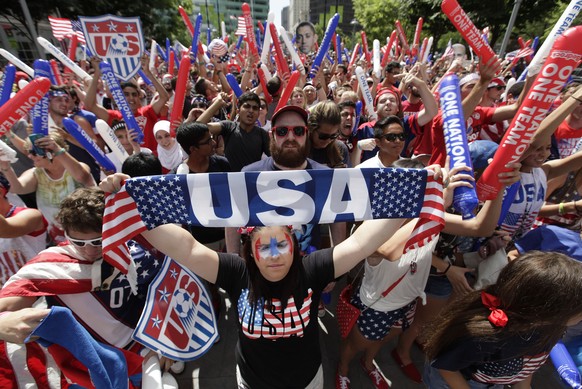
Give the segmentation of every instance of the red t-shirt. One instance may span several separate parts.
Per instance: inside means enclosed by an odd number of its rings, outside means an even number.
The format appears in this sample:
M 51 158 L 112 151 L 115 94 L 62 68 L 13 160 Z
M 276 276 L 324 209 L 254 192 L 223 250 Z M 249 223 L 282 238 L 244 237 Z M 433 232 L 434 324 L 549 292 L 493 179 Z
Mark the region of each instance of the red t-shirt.
M 156 154 L 157 144 L 153 132 L 153 128 L 155 124 L 160 118 L 155 112 L 151 104 L 137 109 L 137 114 L 134 113 L 135 118 L 140 128 L 144 134 L 144 139 L 141 146 L 148 148 Z M 109 116 L 107 123 L 111 126 L 113 120 L 123 120 L 123 117 L 120 111 L 114 110 L 107 110 Z
M 429 164 L 437 164 L 444 166 L 446 158 L 446 152 L 444 136 L 444 125 L 442 115 L 442 111 L 439 110 L 439 112 L 433 120 L 433 124 L 431 130 L 432 140 L 433 146 L 431 159 Z M 476 107 L 476 108 L 466 124 L 467 136 L 468 143 L 479 139 L 479 133 L 474 129 L 486 124 L 492 123 L 492 117 L 496 108 L 492 107 Z

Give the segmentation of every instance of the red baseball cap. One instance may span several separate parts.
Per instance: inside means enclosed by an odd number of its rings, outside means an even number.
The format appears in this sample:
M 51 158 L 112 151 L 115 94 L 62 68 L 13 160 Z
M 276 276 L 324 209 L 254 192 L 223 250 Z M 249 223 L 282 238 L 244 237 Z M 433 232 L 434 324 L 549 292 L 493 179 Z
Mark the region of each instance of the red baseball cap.
M 308 116 L 308 112 L 300 107 L 292 105 L 286 105 L 278 110 L 274 113 L 271 119 L 272 126 L 274 126 L 278 117 L 284 113 L 287 112 L 294 112 L 300 115 L 305 122 L 306 124 L 307 122 Z

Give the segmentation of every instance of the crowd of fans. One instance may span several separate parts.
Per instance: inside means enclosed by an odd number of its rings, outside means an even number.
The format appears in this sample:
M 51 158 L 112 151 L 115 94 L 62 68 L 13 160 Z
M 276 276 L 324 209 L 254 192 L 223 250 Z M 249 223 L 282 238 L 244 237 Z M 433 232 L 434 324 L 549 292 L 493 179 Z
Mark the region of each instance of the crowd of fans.
M 421 383 L 424 375 L 411 359 L 412 345 L 421 344 L 430 359 L 423 378 L 429 387 L 497 387 L 504 384 L 529 385 L 533 371 L 545 362 L 548 352 L 568 326 L 577 324 L 582 314 L 580 264 L 563 255 L 537 252 L 559 251 L 580 260 L 582 156 L 577 147 L 582 138 L 582 88 L 576 78 L 567 83 L 522 159 L 497 176 L 503 186 L 517 185 L 515 196 L 503 213 L 504 192 L 480 204 L 473 219 L 464 220 L 450 203 L 453 189 L 472 185 L 489 163 L 534 79 L 505 85 L 519 73 L 497 58 L 480 64 L 460 56 L 442 56 L 431 64 L 415 62 L 404 53 L 387 64 L 378 78 L 364 58 L 349 68 L 347 59 L 327 58 L 313 79 L 302 75 L 283 108 L 275 109 L 287 84 L 271 63 L 265 64 L 274 75 L 263 88 L 258 81 L 257 60 L 250 53 L 204 63 L 202 57 L 193 58 L 179 127 L 174 132 L 169 121 L 174 103 L 177 76 L 160 60 L 153 69 L 146 54 L 140 64 L 151 85 L 138 78 L 120 86 L 145 138 L 139 145 L 136 132 L 128 127 L 101 79 L 98 57 L 80 63 L 93 77 L 86 85 L 67 72 L 64 85 L 51 87 L 49 94 L 49 136 L 31 137 L 31 118 L 22 118 L 2 139 L 18 153 L 16 161 L 0 150 L 0 286 L 0 336 L 7 342 L 20 343 L 49 311 L 34 307 L 67 306 L 97 340 L 129 351 L 140 347 L 130 338 L 144 305 L 146 290 L 166 253 L 208 281 L 216 307 L 220 307 L 219 287 L 244 306 L 239 306 L 240 334 L 237 350 L 238 388 L 287 387 L 323 388 L 316 315 L 326 315 L 325 300 L 345 272 L 354 291 L 350 301 L 363 312 L 346 338 L 342 338 L 335 387 L 349 389 L 349 362 L 362 352 L 361 365 L 377 389 L 390 387 L 374 358 L 387 341 L 399 337 L 391 355 L 409 379 Z M 148 274 L 138 278 L 139 294 L 130 294 L 126 278 L 102 259 L 101 240 L 104 194 L 96 185 L 113 172 L 103 170 L 62 125 L 64 117 L 73 119 L 106 152 L 122 175 L 109 176 L 101 187 L 108 192 L 118 190 L 123 178 L 151 175 L 315 169 L 442 167 L 445 180 L 445 227 L 432 250 L 414 259 L 401 255 L 415 222 L 396 219 L 369 222 L 252 229 L 162 226 L 144 233 L 129 243 L 132 256 Z M 457 73 L 475 179 L 464 168 L 447 169 L 443 117 L 437 97 L 440 78 L 449 73 Z M 264 309 L 285 311 L 292 304 L 307 307 L 307 318 L 300 316 L 301 332 L 290 335 L 265 334 L 266 327 L 245 328 L 245 315 L 254 315 L 257 303 L 266 301 Z M 308 70 L 317 39 L 312 24 L 304 23 L 297 27 L 297 46 Z M 96 119 L 106 120 L 129 157 L 122 162 L 109 150 L 95 128 Z M 507 327 L 491 324 L 480 289 L 497 298 L 508 319 Z M 363 66 L 373 98 L 373 116 L 356 105 L 363 100 L 354 66 Z M 507 266 L 488 281 L 480 264 L 499 257 Z M 2 369 L 16 368 L 16 352 L 4 346 Z M 244 93 L 236 98 L 224 74 L 235 75 Z M 264 265 L 270 257 L 283 257 L 282 270 Z M 32 344 L 18 352 L 31 356 Z M 184 368 L 175 362 L 174 372 Z

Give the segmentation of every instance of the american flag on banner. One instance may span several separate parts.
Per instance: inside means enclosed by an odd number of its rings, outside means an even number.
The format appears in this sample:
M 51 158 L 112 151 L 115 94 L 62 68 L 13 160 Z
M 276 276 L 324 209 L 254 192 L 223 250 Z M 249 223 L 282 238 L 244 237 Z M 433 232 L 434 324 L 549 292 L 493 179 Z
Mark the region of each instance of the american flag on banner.
M 86 43 L 79 20 L 72 20 L 64 18 L 58 18 L 50 16 L 48 18 L 53 34 L 56 39 L 60 41 L 66 38 L 70 38 L 72 34 L 76 34 L 79 42 L 82 44 Z
M 237 28 L 235 32 L 235 35 L 240 36 L 246 36 L 246 25 L 245 20 L 243 16 L 239 16 L 237 19 Z
M 108 196 L 104 215 L 103 238 L 104 258 L 125 273 L 131 264 L 125 242 L 141 232 L 163 224 L 174 223 L 211 227 L 231 227 L 273 225 L 322 224 L 337 222 L 392 218 L 420 218 L 411 237 L 406 245 L 406 251 L 424 246 L 438 235 L 444 224 L 444 211 L 442 199 L 442 186 L 431 170 L 403 169 L 332 169 L 326 170 L 226 173 L 154 176 L 134 178 L 127 181 L 117 194 Z

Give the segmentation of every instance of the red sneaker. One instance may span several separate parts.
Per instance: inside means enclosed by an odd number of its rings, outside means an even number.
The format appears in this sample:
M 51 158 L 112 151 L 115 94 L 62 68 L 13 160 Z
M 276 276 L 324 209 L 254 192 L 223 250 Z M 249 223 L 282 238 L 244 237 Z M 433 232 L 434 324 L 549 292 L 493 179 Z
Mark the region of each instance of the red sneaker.
M 350 389 L 350 381 L 348 377 L 339 375 L 339 372 L 336 372 L 336 389 Z
M 404 365 L 396 349 L 393 349 L 391 353 L 392 358 L 393 358 L 402 371 L 408 378 L 417 383 L 422 383 L 422 376 L 413 363 L 411 363 Z
M 391 387 L 390 386 L 379 369 L 375 366 L 373 370 L 368 370 L 365 365 L 363 359 L 361 359 L 360 362 L 361 366 L 364 371 L 372 381 L 376 389 L 388 389 Z

